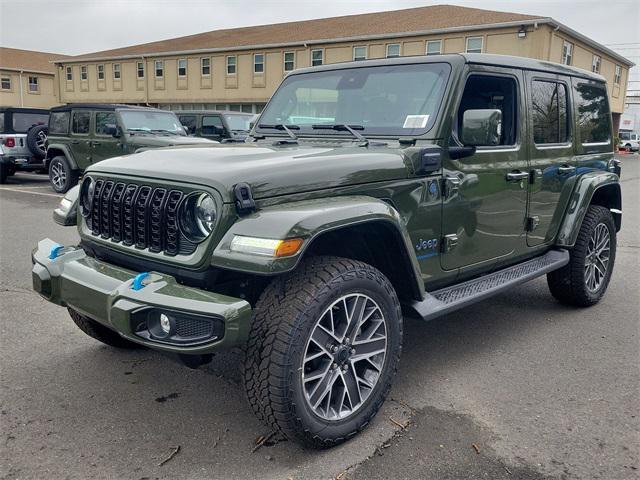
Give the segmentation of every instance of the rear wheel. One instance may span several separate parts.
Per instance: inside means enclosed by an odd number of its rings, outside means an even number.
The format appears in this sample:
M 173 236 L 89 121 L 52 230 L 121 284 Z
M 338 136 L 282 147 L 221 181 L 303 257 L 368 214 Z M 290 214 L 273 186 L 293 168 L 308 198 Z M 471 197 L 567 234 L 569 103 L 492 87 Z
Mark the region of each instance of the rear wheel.
M 5 184 L 6 180 L 9 175 L 8 168 L 4 163 L 0 163 L 0 184 Z
M 378 411 L 390 389 L 401 351 L 402 321 L 399 303 L 393 287 L 383 274 L 369 264 L 337 257 L 316 257 L 305 262 L 291 275 L 275 279 L 267 288 L 256 305 L 250 337 L 245 350 L 243 378 L 249 402 L 256 415 L 274 429 L 310 447 L 328 447 L 345 441 L 366 427 Z
M 124 349 L 139 349 L 144 347 L 124 338 L 114 331 L 89 318 L 82 315 L 69 307 L 68 311 L 74 323 L 87 335 L 101 342 L 112 347 Z
M 49 164 L 49 177 L 51 186 L 53 190 L 59 193 L 65 193 L 78 182 L 78 172 L 72 168 L 65 156 L 58 156 L 53 158 Z
M 616 250 L 616 228 L 611 213 L 607 208 L 591 204 L 584 218 L 574 247 L 570 252 L 570 261 L 566 266 L 547 275 L 548 285 L 553 296 L 560 301 L 567 304 L 578 306 L 590 306 L 598 302 L 606 292 L 614 266 Z

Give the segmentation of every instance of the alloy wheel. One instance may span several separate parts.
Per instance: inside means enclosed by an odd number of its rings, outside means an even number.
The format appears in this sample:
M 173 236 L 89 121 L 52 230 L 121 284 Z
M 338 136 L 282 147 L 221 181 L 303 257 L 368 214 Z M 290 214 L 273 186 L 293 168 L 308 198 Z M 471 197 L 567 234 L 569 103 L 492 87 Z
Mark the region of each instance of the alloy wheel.
M 325 420 L 339 420 L 349 417 L 361 407 L 374 389 L 382 373 L 387 349 L 387 329 L 384 316 L 381 309 L 375 301 L 366 295 L 358 293 L 353 293 L 340 298 L 325 310 L 316 323 L 305 348 L 302 370 L 302 380 L 305 397 L 308 405 L 316 415 Z
M 44 152 L 46 152 L 46 150 L 47 134 L 43 131 L 41 131 L 37 133 L 36 142 L 37 147 L 43 151 Z
M 63 166 L 60 162 L 56 162 L 51 165 L 51 180 L 54 185 L 57 189 L 61 189 L 65 187 L 66 181 L 66 173 Z
M 604 223 L 599 223 L 591 234 L 588 244 L 585 265 L 585 282 L 588 289 L 592 292 L 598 291 L 602 285 L 607 273 L 610 261 L 610 247 L 611 243 L 609 229 Z

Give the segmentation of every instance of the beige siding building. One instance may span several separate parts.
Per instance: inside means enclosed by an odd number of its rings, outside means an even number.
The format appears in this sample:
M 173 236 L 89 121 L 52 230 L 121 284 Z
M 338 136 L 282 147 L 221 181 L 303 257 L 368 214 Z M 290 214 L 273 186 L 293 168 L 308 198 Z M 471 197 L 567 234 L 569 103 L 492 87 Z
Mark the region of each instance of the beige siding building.
M 476 52 L 516 55 L 567 64 L 600 73 L 606 77 L 616 125 L 623 110 L 629 68 L 633 65 L 629 60 L 551 18 L 454 6 L 441 5 L 393 11 L 214 31 L 183 37 L 56 60 L 57 94 L 62 102 L 113 102 L 155 105 L 166 109 L 225 109 L 259 112 L 286 74 L 293 69 L 321 64 L 404 55 L 434 55 L 443 53 Z
M 58 54 L 0 47 L 0 106 L 43 108 L 47 109 L 60 104 L 58 84 L 55 74 L 56 66 L 51 62 L 55 59 L 60 59 L 65 57 Z

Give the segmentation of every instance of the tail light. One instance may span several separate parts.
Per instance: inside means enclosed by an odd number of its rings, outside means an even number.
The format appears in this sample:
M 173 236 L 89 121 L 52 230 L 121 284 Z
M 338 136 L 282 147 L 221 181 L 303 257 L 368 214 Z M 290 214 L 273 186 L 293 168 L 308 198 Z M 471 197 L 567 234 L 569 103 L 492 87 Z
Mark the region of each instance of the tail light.
M 3 144 L 9 148 L 11 148 L 15 147 L 15 138 L 13 137 L 6 137 Z

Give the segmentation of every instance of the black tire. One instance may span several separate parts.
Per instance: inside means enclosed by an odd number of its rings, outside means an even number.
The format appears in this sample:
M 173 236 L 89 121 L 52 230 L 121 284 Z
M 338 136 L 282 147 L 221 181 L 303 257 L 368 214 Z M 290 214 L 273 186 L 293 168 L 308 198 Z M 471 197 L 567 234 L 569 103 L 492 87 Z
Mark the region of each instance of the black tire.
M 87 335 L 109 346 L 122 349 L 140 349 L 145 347 L 128 340 L 122 337 L 114 331 L 102 325 L 97 322 L 82 315 L 70 308 L 67 309 L 74 323 Z
M 48 167 L 51 188 L 58 193 L 66 193 L 71 188 L 77 184 L 78 178 L 78 172 L 72 168 L 66 157 L 62 156 L 57 156 L 51 160 Z
M 399 301 L 392 285 L 382 273 L 366 263 L 337 257 L 314 257 L 305 261 L 291 274 L 274 279 L 265 290 L 256 304 L 249 339 L 244 350 L 243 380 L 249 404 L 257 417 L 276 431 L 309 447 L 324 448 L 336 445 L 352 437 L 366 427 L 382 405 L 391 387 L 401 353 L 402 339 L 402 318 Z M 346 418 L 331 420 L 323 419 L 314 412 L 303 387 L 303 359 L 310 343 L 309 339 L 323 316 L 334 303 L 349 294 L 363 294 L 374 300 L 385 325 L 385 353 L 376 382 L 365 398 Z M 354 374 L 357 369 L 351 363 Z M 352 346 L 358 348 L 355 341 Z
M 606 291 L 614 268 L 616 249 L 616 227 L 611 213 L 607 208 L 591 204 L 584 218 L 575 244 L 570 253 L 570 261 L 566 266 L 547 275 L 548 286 L 553 296 L 562 303 L 575 306 L 587 307 L 598 303 Z M 608 233 L 609 244 L 608 261 L 606 265 L 605 272 L 596 288 L 589 288 L 586 269 L 588 262 L 592 263 L 590 253 L 590 243 L 594 234 L 601 224 L 607 229 L 600 227 L 600 231 Z
M 5 184 L 8 176 L 8 168 L 4 163 L 0 163 L 0 184 Z
M 42 159 L 46 157 L 46 141 L 48 133 L 48 126 L 44 125 L 40 125 L 32 127 L 28 132 L 26 139 L 27 145 L 32 155 L 39 159 Z

